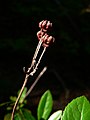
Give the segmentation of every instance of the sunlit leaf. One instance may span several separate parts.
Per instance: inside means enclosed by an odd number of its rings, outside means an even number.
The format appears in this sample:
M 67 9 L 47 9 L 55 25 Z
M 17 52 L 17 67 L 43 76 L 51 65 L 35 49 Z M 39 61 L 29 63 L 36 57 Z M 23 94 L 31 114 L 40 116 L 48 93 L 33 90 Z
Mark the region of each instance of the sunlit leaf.
M 54 112 L 49 118 L 48 120 L 60 120 L 60 119 L 62 115 L 62 111 L 61 110 L 57 110 L 59 111 Z
M 52 109 L 53 102 L 51 93 L 48 89 L 42 96 L 39 103 L 37 112 L 38 120 L 43 119 L 45 119 L 46 120 L 49 116 Z
M 85 96 L 80 96 L 82 97 L 79 97 L 70 102 L 66 107 L 63 113 L 62 120 L 89 120 L 90 118 L 90 104 L 88 100 L 87 100 Z

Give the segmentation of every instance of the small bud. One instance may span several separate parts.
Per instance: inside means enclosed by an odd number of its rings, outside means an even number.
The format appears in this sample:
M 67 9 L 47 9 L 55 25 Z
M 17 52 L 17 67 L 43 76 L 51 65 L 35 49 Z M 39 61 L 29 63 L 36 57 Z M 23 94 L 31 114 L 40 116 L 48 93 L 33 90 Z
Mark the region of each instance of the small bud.
M 46 44 L 50 44 L 49 45 L 55 41 L 55 39 L 51 36 L 49 36 L 46 42 Z
M 43 36 L 43 46 L 45 47 L 49 47 L 49 45 L 53 43 L 55 40 L 55 38 L 46 34 Z
M 44 44 L 47 40 L 49 36 L 47 33 L 43 36 L 43 42 Z
M 37 32 L 37 35 L 39 41 L 42 37 L 43 37 L 45 33 L 41 30 Z
M 41 29 L 45 32 L 46 32 L 51 29 L 52 25 L 52 23 L 50 21 L 44 20 L 40 22 L 39 25 L 40 29 Z
M 51 36 L 50 37 L 47 33 L 47 31 L 51 29 L 52 25 L 52 23 L 51 22 L 47 20 L 44 20 L 39 23 L 39 28 L 42 29 L 38 32 L 37 33 L 38 40 L 42 40 L 42 45 L 45 47 L 49 47 L 49 45 L 55 41 L 55 38 Z
M 39 28 L 42 28 L 42 24 L 44 20 L 39 23 Z
M 46 29 L 49 30 L 50 30 L 51 26 L 52 28 L 52 22 L 51 24 L 49 20 L 46 25 Z

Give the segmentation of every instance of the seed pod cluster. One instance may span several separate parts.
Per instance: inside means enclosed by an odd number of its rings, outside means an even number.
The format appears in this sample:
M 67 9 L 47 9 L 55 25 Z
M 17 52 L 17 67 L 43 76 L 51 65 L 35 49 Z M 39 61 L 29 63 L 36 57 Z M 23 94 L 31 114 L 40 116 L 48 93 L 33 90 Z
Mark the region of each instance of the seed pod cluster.
M 51 22 L 47 20 L 44 20 L 40 22 L 39 25 L 40 31 L 38 32 L 37 33 L 38 40 L 42 40 L 43 44 L 42 42 L 43 47 L 49 47 L 49 45 L 55 41 L 55 38 L 49 35 L 48 32 L 52 27 L 52 23 Z

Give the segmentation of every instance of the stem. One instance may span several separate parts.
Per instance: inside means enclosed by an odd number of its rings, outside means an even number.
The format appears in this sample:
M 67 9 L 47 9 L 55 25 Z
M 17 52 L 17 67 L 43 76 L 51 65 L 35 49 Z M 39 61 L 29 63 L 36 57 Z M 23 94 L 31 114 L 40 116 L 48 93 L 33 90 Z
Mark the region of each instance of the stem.
M 19 94 L 14 105 L 11 117 L 11 120 L 14 120 L 14 114 L 16 109 L 21 96 L 24 89 L 26 85 L 27 81 L 30 74 L 28 75 L 27 73 L 25 79 L 25 80 Z M 44 67 L 43 69 L 38 76 L 35 81 L 30 88 L 26 94 L 25 98 L 22 100 L 24 101 L 27 96 L 28 96 L 35 86 L 40 78 L 44 73 L 47 69 L 47 67 Z
M 46 47 L 44 47 L 44 48 L 38 61 L 35 67 L 35 71 L 37 69 L 38 65 L 39 65 L 42 58 L 46 50 Z
M 30 88 L 26 94 L 26 95 L 24 99 L 24 101 L 26 97 L 30 94 L 33 89 L 41 77 L 45 72 L 47 70 L 47 66 L 46 68 L 45 66 L 38 76 Z
M 19 94 L 14 105 L 11 117 L 11 120 L 14 120 L 14 114 L 19 101 L 23 91 L 27 82 L 29 75 L 27 73 L 23 84 Z

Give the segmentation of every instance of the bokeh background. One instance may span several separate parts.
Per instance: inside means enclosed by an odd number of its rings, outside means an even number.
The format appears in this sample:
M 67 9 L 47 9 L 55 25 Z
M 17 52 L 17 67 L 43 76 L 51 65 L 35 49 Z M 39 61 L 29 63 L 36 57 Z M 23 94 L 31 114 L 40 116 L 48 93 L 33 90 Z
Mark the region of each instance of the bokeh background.
M 7 0 L 8 1 L 0 1 L 0 103 L 4 102 L 9 100 L 9 96 L 16 95 L 17 92 L 21 87 L 23 83 L 25 75 L 23 71 L 23 67 L 27 67 L 30 66 L 31 61 L 38 42 L 36 34 L 39 30 L 38 23 L 45 19 L 49 20 L 53 23 L 53 27 L 51 33 L 56 39 L 54 44 L 48 48 L 42 60 L 38 70 L 34 77 L 29 80 L 27 85 L 28 89 L 35 79 L 38 74 L 44 66 L 48 66 L 48 69 L 36 86 L 33 90 L 31 94 L 32 95 L 27 98 L 30 99 L 30 107 L 32 108 L 33 106 L 37 107 L 38 101 L 41 95 L 48 89 L 50 89 L 53 95 L 54 103 L 54 110 L 59 109 L 63 109 L 67 103 L 76 97 L 82 95 L 87 96 L 90 100 L 90 57 L 89 59 L 90 53 L 90 1 L 88 0 L 31 0 L 18 0 L 20 1 L 15 0 L 11 1 Z

